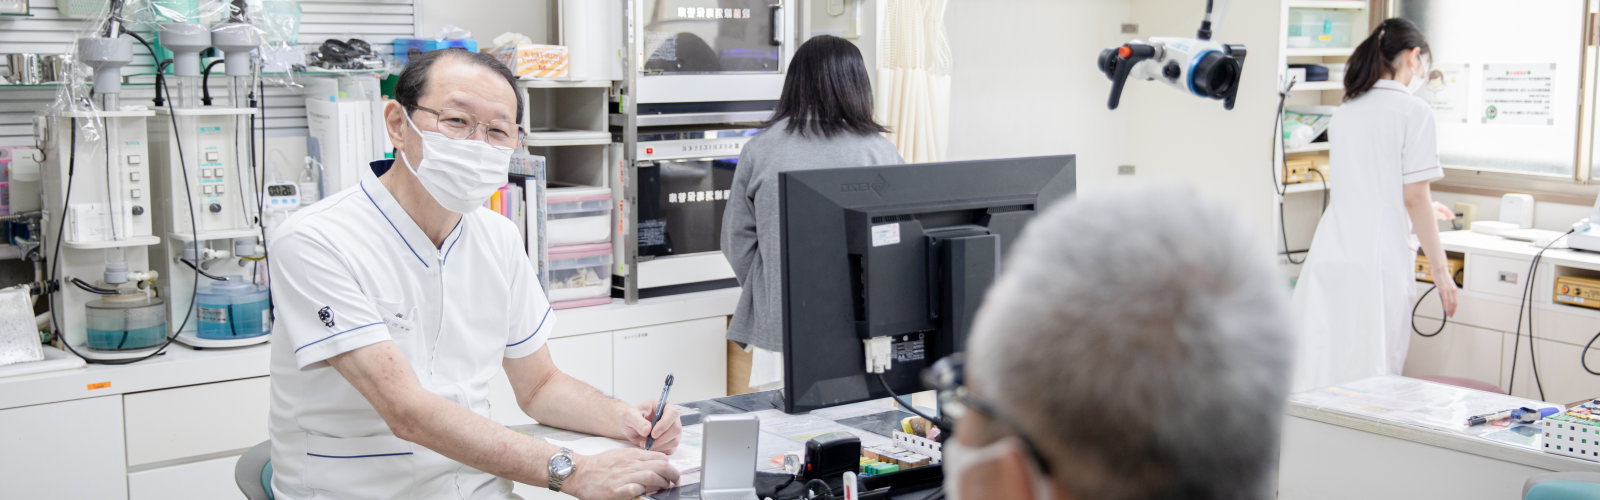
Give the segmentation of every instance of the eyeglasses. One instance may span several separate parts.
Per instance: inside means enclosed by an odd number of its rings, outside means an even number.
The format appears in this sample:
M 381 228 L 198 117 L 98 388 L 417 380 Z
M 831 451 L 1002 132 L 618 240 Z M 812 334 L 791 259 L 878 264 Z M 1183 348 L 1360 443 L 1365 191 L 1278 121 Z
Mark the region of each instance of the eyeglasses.
M 964 384 L 964 372 L 965 362 L 963 353 L 958 353 L 939 360 L 923 372 L 922 377 L 926 386 L 936 391 L 941 415 L 952 421 L 961 419 L 969 410 L 973 411 L 999 423 L 1005 427 L 1022 442 L 1029 457 L 1044 475 L 1051 474 L 1051 464 L 1027 435 L 1020 423 L 1003 412 L 996 406 L 972 393 Z M 953 433 L 948 433 L 946 439 L 953 438 Z
M 479 121 L 474 115 L 461 110 L 450 108 L 436 110 L 420 106 L 412 106 L 413 110 L 435 114 L 437 131 L 451 139 L 464 140 L 469 138 L 481 128 L 485 142 L 497 148 L 505 150 L 517 148 L 522 144 L 525 132 L 521 126 L 502 120 Z

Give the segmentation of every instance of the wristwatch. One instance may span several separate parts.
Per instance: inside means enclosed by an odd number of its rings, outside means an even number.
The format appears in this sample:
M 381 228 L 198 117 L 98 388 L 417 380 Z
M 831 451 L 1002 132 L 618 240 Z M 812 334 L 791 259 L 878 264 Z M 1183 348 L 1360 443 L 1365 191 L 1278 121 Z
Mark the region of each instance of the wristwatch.
M 548 466 L 549 479 L 548 480 L 548 487 L 551 491 L 560 492 L 562 488 L 564 481 L 570 477 L 575 471 L 574 462 L 572 455 L 573 451 L 567 448 L 563 447 L 549 459 Z

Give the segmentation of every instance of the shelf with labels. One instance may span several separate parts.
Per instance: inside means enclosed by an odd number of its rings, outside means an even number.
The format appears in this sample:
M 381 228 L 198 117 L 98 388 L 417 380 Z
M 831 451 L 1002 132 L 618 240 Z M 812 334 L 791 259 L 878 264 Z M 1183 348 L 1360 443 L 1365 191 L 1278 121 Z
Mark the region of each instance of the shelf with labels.
M 1337 91 L 1342 91 L 1344 88 L 1342 81 L 1328 81 L 1302 82 L 1296 83 L 1292 91 L 1297 92 Z
M 611 144 L 612 140 L 611 132 L 607 131 L 577 130 L 562 129 L 529 130 L 525 139 L 525 145 L 532 147 L 594 146 Z
M 1285 49 L 1284 53 L 1286 57 L 1348 57 L 1353 54 L 1354 48 L 1347 47 L 1339 48 L 1289 48 Z
M 521 88 L 529 89 L 533 88 L 550 89 L 579 88 L 594 88 L 609 89 L 613 82 L 608 80 L 561 80 L 539 79 L 522 79 L 517 81 L 517 85 Z
M 1295 154 L 1321 152 L 1331 151 L 1331 143 L 1326 141 L 1321 142 L 1314 142 L 1305 146 L 1294 148 L 1289 148 L 1285 150 L 1285 153 L 1290 154 Z
M 1318 182 L 1304 182 L 1286 185 L 1284 189 L 1285 195 L 1290 194 L 1313 193 L 1320 192 L 1327 188 L 1325 182 L 1316 181 Z

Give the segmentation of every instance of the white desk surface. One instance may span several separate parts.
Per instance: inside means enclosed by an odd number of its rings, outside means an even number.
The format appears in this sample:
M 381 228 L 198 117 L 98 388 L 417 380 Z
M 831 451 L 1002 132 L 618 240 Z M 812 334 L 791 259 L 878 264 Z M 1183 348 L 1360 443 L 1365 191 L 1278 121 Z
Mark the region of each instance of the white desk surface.
M 129 365 L 89 365 L 82 368 L 0 378 L 0 409 L 4 409 L 110 395 L 138 392 L 264 376 L 269 375 L 270 343 L 240 348 L 196 350 L 174 343 L 164 355 Z M 556 311 L 558 321 L 552 337 L 557 338 L 641 327 L 732 314 L 741 290 L 732 288 L 640 300 L 636 305 L 626 305 L 620 300 L 608 305 Z
M 1308 403 L 1303 395 L 1296 395 L 1290 398 L 1287 415 L 1355 430 L 1527 466 L 1552 471 L 1579 471 L 1600 472 L 1600 462 L 1596 462 L 1546 453 L 1535 449 L 1491 440 L 1474 434 L 1385 417 L 1381 411 L 1368 412 L 1333 408 L 1320 404 Z M 1397 377 L 1391 377 L 1451 389 L 1455 398 L 1490 394 L 1470 389 L 1458 388 Z M 1509 401 L 1516 398 L 1500 395 Z M 1534 444 L 1542 442 L 1542 438 Z
M 1530 242 L 1512 240 L 1463 230 L 1441 233 L 1441 241 L 1446 251 L 1492 254 L 1511 258 L 1530 259 L 1539 252 L 1542 246 L 1533 246 Z M 1600 253 L 1552 247 L 1544 253 L 1543 261 L 1566 266 L 1600 270 Z M 1555 246 L 1564 246 L 1564 239 Z

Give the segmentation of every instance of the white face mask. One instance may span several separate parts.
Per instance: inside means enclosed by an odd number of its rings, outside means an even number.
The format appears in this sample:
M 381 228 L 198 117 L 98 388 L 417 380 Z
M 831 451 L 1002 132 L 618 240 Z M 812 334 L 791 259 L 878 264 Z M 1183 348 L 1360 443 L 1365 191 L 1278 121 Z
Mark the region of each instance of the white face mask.
M 1419 64 L 1416 72 L 1412 76 L 1408 88 L 1409 93 L 1414 94 L 1421 90 L 1426 85 L 1431 71 L 1431 65 L 1427 58 L 1419 58 Z
M 507 184 L 511 151 L 498 149 L 483 141 L 451 139 L 437 132 L 419 130 L 407 115 L 407 124 L 423 138 L 424 156 L 419 165 L 413 165 L 402 148 L 399 156 L 426 190 L 442 207 L 453 212 L 466 214 L 481 206 L 501 187 Z
M 1015 438 L 1005 438 L 979 448 L 970 448 L 959 443 L 959 439 L 951 438 L 942 444 L 942 464 L 944 480 L 943 489 L 946 499 L 961 500 L 963 476 L 987 463 L 992 462 L 1013 451 L 1023 453 L 1022 445 Z M 1039 477 L 1033 467 L 1028 467 L 1028 473 L 1033 481 L 1036 500 L 1053 498 L 1051 486 L 1047 480 Z

